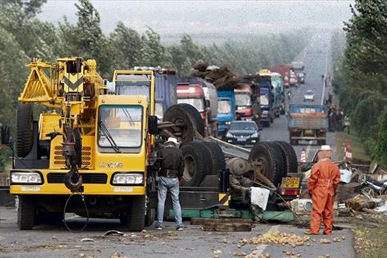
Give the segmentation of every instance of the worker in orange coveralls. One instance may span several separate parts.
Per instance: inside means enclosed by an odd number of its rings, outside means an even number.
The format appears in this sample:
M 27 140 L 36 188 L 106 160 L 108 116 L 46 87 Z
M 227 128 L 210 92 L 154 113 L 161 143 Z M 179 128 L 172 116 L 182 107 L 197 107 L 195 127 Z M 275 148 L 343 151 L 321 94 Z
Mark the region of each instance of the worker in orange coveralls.
M 325 227 L 324 234 L 328 235 L 332 233 L 333 215 L 333 208 L 335 192 L 340 180 L 340 172 L 338 167 L 335 163 L 331 161 L 331 149 L 329 145 L 322 145 L 318 153 L 319 156 L 319 160 L 312 168 L 310 177 L 308 181 L 308 190 L 312 197 L 312 201 L 313 205 L 311 213 L 310 231 L 306 232 L 306 234 L 318 234 L 320 228 L 321 220 L 322 218 Z

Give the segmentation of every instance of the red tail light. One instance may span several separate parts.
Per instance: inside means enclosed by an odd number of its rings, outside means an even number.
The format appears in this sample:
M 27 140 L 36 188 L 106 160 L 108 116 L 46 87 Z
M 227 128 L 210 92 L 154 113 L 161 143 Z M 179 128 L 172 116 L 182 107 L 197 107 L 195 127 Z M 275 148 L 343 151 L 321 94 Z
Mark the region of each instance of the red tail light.
M 281 191 L 281 195 L 285 195 L 286 196 L 290 195 L 294 196 L 299 194 L 299 190 L 297 189 L 282 189 Z

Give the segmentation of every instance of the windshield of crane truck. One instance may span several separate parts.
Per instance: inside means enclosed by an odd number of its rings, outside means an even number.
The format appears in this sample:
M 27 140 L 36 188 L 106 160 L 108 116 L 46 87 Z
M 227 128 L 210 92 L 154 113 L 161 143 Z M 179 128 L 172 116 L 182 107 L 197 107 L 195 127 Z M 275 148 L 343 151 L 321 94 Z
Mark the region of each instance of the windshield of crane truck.
M 250 94 L 244 93 L 235 93 L 235 105 L 239 107 L 243 107 L 250 106 L 252 105 L 251 96 Z
M 178 104 L 187 104 L 191 105 L 197 109 L 199 113 L 200 112 L 203 112 L 205 109 L 204 104 L 204 100 L 201 98 L 178 98 L 177 101 Z
M 143 110 L 142 106 L 132 105 L 104 105 L 99 107 L 98 145 L 101 152 L 110 152 L 114 151 L 119 152 L 128 152 L 128 148 L 139 148 L 142 144 L 142 124 Z
M 218 98 L 218 114 L 230 114 L 231 112 L 231 101 L 229 100 L 219 100 Z
M 119 81 L 117 82 L 116 83 L 116 93 L 117 95 L 121 95 L 136 96 L 141 95 L 146 97 L 149 102 L 150 90 L 150 82 L 142 81 Z
M 116 87 L 116 94 L 119 95 L 131 95 L 133 96 L 138 95 L 142 95 L 146 97 L 148 101 L 150 97 L 151 79 L 150 75 L 134 74 L 118 74 L 115 81 Z

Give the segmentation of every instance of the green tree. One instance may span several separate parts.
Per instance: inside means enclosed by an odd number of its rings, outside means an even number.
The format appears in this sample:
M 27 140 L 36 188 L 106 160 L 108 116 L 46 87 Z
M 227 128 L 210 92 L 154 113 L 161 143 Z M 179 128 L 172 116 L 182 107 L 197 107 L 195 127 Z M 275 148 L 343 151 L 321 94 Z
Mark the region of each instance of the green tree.
M 153 29 L 149 28 L 145 31 L 145 33 L 141 38 L 143 43 L 142 44 L 141 55 L 142 53 L 141 61 L 143 63 L 139 65 L 150 66 L 164 66 L 168 63 L 166 50 L 165 48 L 161 43 L 160 35 L 156 33 Z
M 60 37 L 62 40 L 61 45 L 62 47 L 61 56 L 79 56 L 86 59 L 91 58 L 96 59 L 99 70 L 103 76 L 109 76 L 112 70 L 110 53 L 111 47 L 107 39 L 100 28 L 100 17 L 98 11 L 93 6 L 89 0 L 79 0 L 79 5 L 77 2 L 75 5 L 77 9 L 77 24 L 75 25 L 70 24 L 66 18 L 59 26 L 60 30 Z
M 123 22 L 118 22 L 118 23 L 114 31 L 110 36 L 110 40 L 111 48 L 113 52 L 111 56 L 114 69 L 125 69 L 141 64 L 141 51 L 143 44 L 139 33 L 132 29 L 125 26 Z
M 371 154 L 375 159 L 385 161 L 384 147 L 386 136 L 385 115 L 387 108 L 387 71 L 386 67 L 387 59 L 387 33 L 386 29 L 387 23 L 387 2 L 380 0 L 356 0 L 354 6 L 351 6 L 352 13 L 352 17 L 345 25 L 344 30 L 346 33 L 346 45 L 343 57 L 337 59 L 338 66 L 336 66 L 334 86 L 336 92 L 339 96 L 340 102 L 351 114 L 352 123 L 355 130 L 367 144 Z

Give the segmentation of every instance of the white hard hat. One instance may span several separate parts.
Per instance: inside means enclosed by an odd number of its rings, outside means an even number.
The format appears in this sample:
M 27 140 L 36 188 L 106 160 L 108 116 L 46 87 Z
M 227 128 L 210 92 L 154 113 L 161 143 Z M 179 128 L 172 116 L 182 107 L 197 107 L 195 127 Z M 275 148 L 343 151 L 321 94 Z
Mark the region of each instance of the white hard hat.
M 169 137 L 166 143 L 172 143 L 176 145 L 178 145 L 178 143 L 177 139 L 173 137 Z
M 319 150 L 320 151 L 332 151 L 331 147 L 328 145 L 322 145 Z

